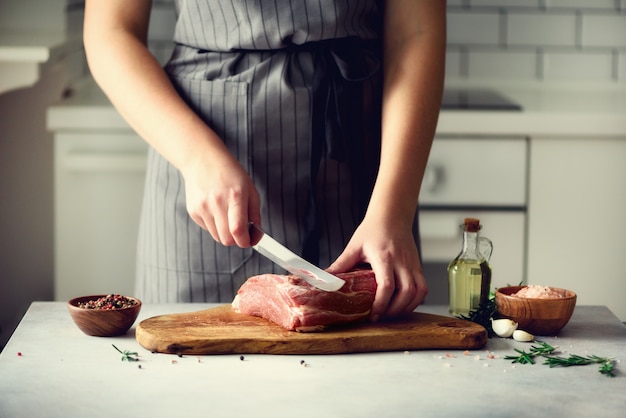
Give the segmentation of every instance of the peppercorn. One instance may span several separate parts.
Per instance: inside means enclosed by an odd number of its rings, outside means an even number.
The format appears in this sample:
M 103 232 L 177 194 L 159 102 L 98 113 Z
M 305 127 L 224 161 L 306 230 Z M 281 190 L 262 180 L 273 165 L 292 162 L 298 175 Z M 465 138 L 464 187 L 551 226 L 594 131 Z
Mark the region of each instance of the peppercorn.
M 78 304 L 78 307 L 89 309 L 111 310 L 116 309 L 121 309 L 131 307 L 136 305 L 139 303 L 134 299 L 128 298 L 120 295 L 114 294 L 110 294 L 94 300 L 90 300 L 86 302 L 82 302 Z
M 242 354 L 239 359 L 241 360 L 239 361 L 244 361 L 245 358 Z

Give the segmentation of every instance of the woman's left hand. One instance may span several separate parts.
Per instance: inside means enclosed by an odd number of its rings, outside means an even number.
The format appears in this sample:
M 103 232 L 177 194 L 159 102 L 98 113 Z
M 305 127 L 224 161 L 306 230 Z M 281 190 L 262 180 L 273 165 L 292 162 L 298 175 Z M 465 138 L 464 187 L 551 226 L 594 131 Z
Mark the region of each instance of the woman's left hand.
M 357 229 L 343 252 L 327 270 L 332 273 L 336 273 L 348 271 L 358 264 L 366 263 L 370 264 L 376 276 L 377 289 L 370 317 L 370 321 L 376 321 L 381 316 L 395 316 L 411 312 L 423 301 L 427 294 L 428 290 L 414 238 L 411 229 L 391 223 L 387 224 L 366 218 Z
M 369 263 L 376 274 L 377 288 L 370 319 L 375 322 L 381 315 L 394 316 L 413 311 L 425 298 L 428 290 L 411 228 L 418 205 L 419 192 L 436 128 L 444 83 L 446 39 L 446 3 L 438 0 L 422 1 L 399 0 L 384 2 L 383 69 L 383 90 L 381 156 L 377 177 L 364 219 L 355 232 L 344 251 L 328 270 L 335 273 L 349 270 L 359 263 Z

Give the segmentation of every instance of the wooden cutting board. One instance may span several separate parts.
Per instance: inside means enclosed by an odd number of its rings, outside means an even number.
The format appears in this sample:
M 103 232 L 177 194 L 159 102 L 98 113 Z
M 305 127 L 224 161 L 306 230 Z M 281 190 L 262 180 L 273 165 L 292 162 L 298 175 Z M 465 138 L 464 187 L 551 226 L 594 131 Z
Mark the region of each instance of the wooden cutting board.
M 315 333 L 303 333 L 288 331 L 267 320 L 234 312 L 229 304 L 196 312 L 172 314 L 153 317 L 140 322 L 136 330 L 136 338 L 141 346 L 153 352 L 176 354 L 298 354 L 327 354 L 434 349 L 476 349 L 484 347 L 487 341 L 487 332 L 482 326 L 465 320 L 423 313 L 414 313 L 401 319 L 376 323 L 365 323 L 337 328 Z

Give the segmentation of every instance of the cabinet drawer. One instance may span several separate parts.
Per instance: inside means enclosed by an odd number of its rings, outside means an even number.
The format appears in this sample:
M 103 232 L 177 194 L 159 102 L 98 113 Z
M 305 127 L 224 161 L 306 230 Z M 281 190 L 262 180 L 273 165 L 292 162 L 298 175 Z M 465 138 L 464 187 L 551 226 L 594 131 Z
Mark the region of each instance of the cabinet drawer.
M 465 206 L 487 207 L 491 206 L 522 207 L 526 206 L 527 182 L 528 141 L 524 138 L 460 138 L 438 137 L 434 141 L 422 186 L 419 201 L 421 207 L 436 206 L 448 206 L 452 207 Z
M 83 175 L 89 173 L 107 173 L 136 172 L 141 174 L 145 173 L 148 145 L 136 135 L 131 133 L 127 134 L 118 133 L 114 134 L 72 133 L 63 133 L 55 135 L 55 161 L 57 172 L 65 174 Z

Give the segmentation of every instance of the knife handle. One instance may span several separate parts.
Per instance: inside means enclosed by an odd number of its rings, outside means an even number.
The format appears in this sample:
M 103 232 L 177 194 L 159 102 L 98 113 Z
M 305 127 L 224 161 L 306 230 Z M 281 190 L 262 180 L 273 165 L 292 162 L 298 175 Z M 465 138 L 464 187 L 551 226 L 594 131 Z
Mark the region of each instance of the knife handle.
M 251 222 L 249 222 L 249 233 L 251 241 L 251 246 L 255 245 L 260 241 L 264 234 L 260 227 L 255 224 Z

